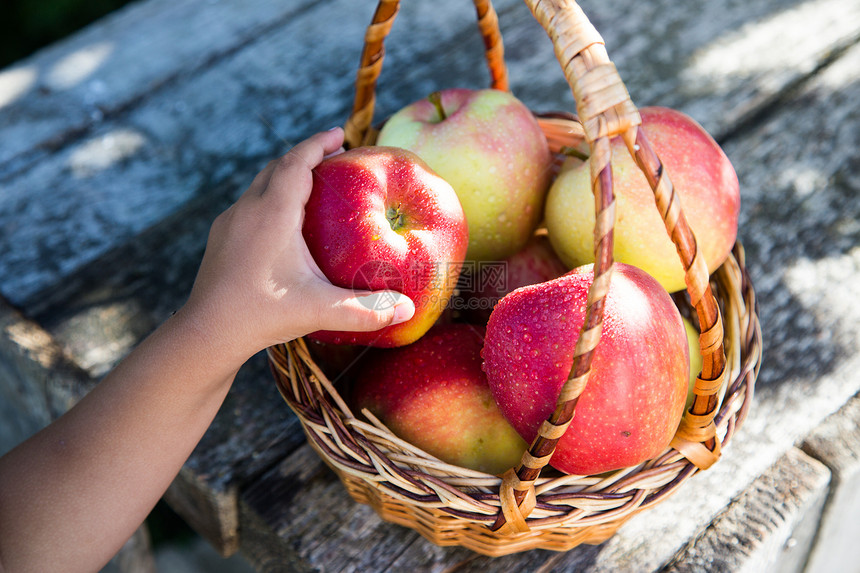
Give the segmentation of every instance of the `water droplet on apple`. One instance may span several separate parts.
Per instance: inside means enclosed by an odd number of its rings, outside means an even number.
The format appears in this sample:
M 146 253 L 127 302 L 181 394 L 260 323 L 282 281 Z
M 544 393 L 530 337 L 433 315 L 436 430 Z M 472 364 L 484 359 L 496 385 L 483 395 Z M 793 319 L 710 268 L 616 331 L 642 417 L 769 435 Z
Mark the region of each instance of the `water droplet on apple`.
M 532 340 L 532 335 L 527 332 L 523 334 L 523 341 L 527 343 L 531 342 Z
M 504 213 L 503 213 L 499 215 L 497 219 L 499 223 L 505 223 L 507 220 L 507 215 Z

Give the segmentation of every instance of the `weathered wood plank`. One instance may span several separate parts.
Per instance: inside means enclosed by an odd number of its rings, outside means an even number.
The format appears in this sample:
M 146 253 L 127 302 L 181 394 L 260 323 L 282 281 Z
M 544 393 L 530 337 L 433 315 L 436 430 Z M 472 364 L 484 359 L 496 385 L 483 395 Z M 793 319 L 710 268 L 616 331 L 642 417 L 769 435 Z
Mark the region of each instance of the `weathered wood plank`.
M 827 496 L 830 473 L 825 466 L 797 449 L 792 448 L 745 490 L 742 495 L 717 516 L 704 532 L 669 565 L 662 572 L 728 571 L 750 573 L 769 571 L 784 573 L 801 573 Z
M 163 2 L 141 4 L 141 12 L 129 11 L 39 56 L 46 63 L 99 40 L 130 47 L 113 56 L 86 83 L 114 84 L 94 101 L 115 111 L 88 119 L 85 126 L 50 131 L 57 144 L 14 176 L 0 179 L 0 293 L 19 305 L 36 302 L 42 292 L 69 278 L 77 269 L 178 210 L 239 169 L 248 178 L 264 159 L 284 152 L 287 143 L 346 119 L 361 40 L 373 4 L 339 1 L 296 8 L 261 24 L 262 4 L 247 7 L 248 15 L 230 2 L 160 10 Z M 822 44 L 815 50 L 790 51 L 792 67 L 762 49 L 742 58 L 752 69 L 741 78 L 727 78 L 720 85 L 695 58 L 707 60 L 738 36 L 737 27 L 744 20 L 749 37 L 765 37 L 782 22 L 795 22 L 794 9 L 774 0 L 760 0 L 742 5 L 701 2 L 655 12 L 654 5 L 618 0 L 605 3 L 583 3 L 600 28 L 635 100 L 641 104 L 661 103 L 686 109 L 716 133 L 732 131 L 742 119 L 804 76 L 851 39 L 859 10 L 850 5 L 837 12 L 824 0 L 813 1 L 814 17 L 802 18 L 810 36 Z M 391 35 L 387 61 L 379 86 L 379 117 L 438 88 L 454 85 L 481 87 L 488 83 L 470 5 L 460 0 L 446 0 L 432 5 L 406 3 Z M 572 109 L 572 99 L 545 35 L 519 0 L 498 1 L 514 92 L 535 109 Z M 38 135 L 40 127 L 26 124 L 79 115 L 89 96 L 63 92 L 61 103 L 38 91 L 0 109 L 4 143 L 26 141 L 11 124 Z M 181 45 L 167 55 L 147 43 L 174 33 L 186 10 L 197 10 L 192 34 L 183 29 Z M 232 9 L 243 13 L 228 33 L 219 25 L 205 26 L 199 22 L 221 22 Z M 147 65 L 134 65 L 130 59 L 145 52 Z M 689 79 L 694 70 L 705 79 Z M 643 32 L 641 22 L 654 24 Z M 708 101 L 709 109 L 694 110 Z
M 147 528 L 143 526 L 138 529 L 104 568 L 100 573 L 157 573 L 157 565 L 152 550 L 151 537 Z
M 99 23 L 4 70 L 0 76 L 0 129 L 11 136 L 0 142 L 0 174 L 16 171 L 11 160 L 76 139 L 105 117 L 118 113 L 178 78 L 206 68 L 292 20 L 302 19 L 313 3 L 293 2 L 278 3 L 195 0 L 181 3 L 151 0 L 140 2 L 104 18 Z M 652 95 L 640 94 L 645 99 L 721 103 L 723 111 L 733 115 L 741 101 L 747 111 L 791 82 L 811 71 L 834 50 L 857 37 L 858 12 L 855 7 L 833 0 L 789 4 L 763 0 L 744 4 L 703 2 L 690 3 L 681 11 L 672 3 L 653 3 L 640 7 L 628 1 L 582 3 L 602 33 L 633 89 L 650 86 Z M 435 36 L 426 22 L 444 27 L 442 12 L 469 15 L 468 8 L 447 3 L 398 25 L 419 31 L 416 42 L 430 46 Z M 513 32 L 507 40 L 512 62 L 533 51 L 522 46 L 534 38 Z M 682 58 L 693 62 L 685 75 L 673 77 L 672 70 Z M 320 34 L 330 40 L 324 29 L 331 18 L 315 19 Z M 334 15 L 343 7 L 330 2 L 324 9 Z M 499 11 L 506 12 L 512 2 L 497 1 Z M 524 93 L 541 86 L 524 84 Z M 725 115 L 711 112 L 700 114 L 708 117 Z M 545 79 L 556 74 L 539 73 Z M 726 94 L 734 100 L 726 103 Z
M 857 518 L 860 513 L 860 393 L 827 420 L 802 442 L 802 450 L 827 466 L 832 473 L 831 491 L 817 535 L 815 545 L 809 559 L 806 571 L 810 573 L 824 573 L 853 567 L 857 568 L 860 563 L 860 548 L 856 542 L 860 537 L 860 522 Z
M 720 140 L 759 113 L 772 109 L 788 90 L 860 38 L 860 6 L 836 0 L 785 1 L 781 0 L 755 0 L 748 2 L 697 0 L 680 5 L 669 0 L 643 2 L 582 0 L 581 5 L 604 39 L 609 53 L 637 105 L 666 105 L 688 112 Z M 567 88 L 554 60 L 544 53 L 544 39 L 538 26 L 520 19 L 518 6 L 500 14 L 515 93 L 528 102 L 539 104 L 568 104 L 553 94 L 564 94 Z
M 373 6 L 344 0 L 312 5 L 245 48 L 213 59 L 217 61 L 147 92 L 147 97 L 72 138 L 25 172 L 0 185 L 0 287 L 0 291 L 15 304 L 26 307 L 80 268 L 179 210 L 196 197 L 207 197 L 211 190 L 239 171 L 243 178 L 232 191 L 238 194 L 267 160 L 286 151 L 291 142 L 344 121 L 350 105 L 349 94 L 363 37 L 364 22 L 369 21 Z M 456 0 L 446 0 L 462 10 L 442 11 L 440 42 L 449 42 L 467 27 L 477 48 L 468 53 L 480 70 L 480 41 L 469 18 L 471 8 Z M 430 31 L 392 39 L 393 48 L 420 40 L 425 48 L 430 43 Z M 320 55 L 318 35 L 327 33 L 327 57 Z M 403 15 L 406 27 L 411 17 L 430 17 L 427 7 L 424 14 Z
M 183 516 L 200 535 L 209 542 L 225 557 L 232 555 L 238 550 L 239 541 L 237 500 L 235 486 L 229 484 L 223 488 L 214 488 L 205 482 L 206 477 L 188 467 L 183 467 L 179 474 L 164 494 L 164 499 L 178 515 Z
M 43 158 L 52 150 L 78 139 L 94 126 L 146 98 L 154 91 L 178 79 L 205 69 L 268 32 L 301 15 L 313 2 L 273 2 L 258 0 L 239 1 L 233 0 L 172 2 L 168 0 L 150 0 L 135 3 L 113 13 L 81 31 L 0 72 L 0 128 L 5 136 L 0 142 L 0 181 Z
M 0 453 L 4 453 L 55 419 L 92 388 L 94 382 L 88 374 L 70 359 L 57 342 L 43 327 L 23 315 L 0 298 L 0 394 L 3 398 L 0 403 L 3 413 L 0 437 Z
M 716 133 L 728 133 L 836 53 L 842 56 L 794 99 L 782 101 L 775 119 L 736 136 L 726 146 L 741 175 L 745 201 L 742 233 L 762 298 L 769 353 L 760 397 L 765 413 L 755 413 L 719 468 L 697 477 L 661 510 L 629 525 L 605 546 L 574 550 L 579 561 L 595 570 L 619 565 L 621 557 L 648 568 L 658 566 L 786 448 L 858 388 L 849 375 L 859 364 L 849 351 L 856 346 L 856 284 L 846 279 L 857 272 L 856 190 L 859 173 L 845 150 L 856 149 L 856 49 L 840 54 L 856 34 L 856 6 L 835 6 L 825 0 L 801 4 L 762 0 L 745 3 L 695 2 L 679 6 L 620 1 L 583 3 L 607 41 L 637 103 L 661 103 L 686 108 Z M 49 126 L 55 144 L 28 143 L 27 169 L 11 166 L 0 193 L 0 290 L 38 318 L 91 374 L 103 372 L 184 299 L 212 216 L 243 188 L 266 159 L 286 149 L 285 143 L 344 120 L 348 109 L 360 39 L 373 5 L 343 0 L 311 5 L 265 30 L 251 26 L 221 48 L 190 50 L 170 73 L 155 72 L 117 91 L 116 102 L 76 127 Z M 437 3 L 406 3 L 392 36 L 380 86 L 380 117 L 440 86 L 485 86 L 486 77 L 467 1 L 447 0 Z M 253 478 L 289 451 L 297 435 L 260 361 L 244 375 L 188 466 L 210 492 L 229 492 L 238 484 L 259 487 Z M 498 1 L 515 92 L 536 109 L 562 109 L 572 102 L 545 36 L 519 1 Z M 394 559 L 403 566 L 419 564 L 418 556 L 432 554 L 439 569 L 470 556 L 461 550 L 438 550 L 401 528 L 380 523 L 372 529 L 381 547 L 403 547 L 403 536 L 413 540 L 403 552 L 386 551 L 374 567 Z M 744 51 L 748 37 L 769 47 L 768 35 L 798 17 L 819 43 L 813 50 L 774 40 L 781 49 Z M 337 567 L 341 556 L 325 555 L 309 533 L 290 538 L 302 560 Z M 704 64 L 740 52 L 748 70 L 736 76 Z M 680 523 L 672 512 L 705 498 L 702 513 Z M 81 106 L 98 78 L 96 73 L 62 109 Z M 149 21 L 141 16 L 137 47 L 145 46 L 146 26 L 162 17 L 157 9 Z M 811 275 L 839 281 L 837 292 L 806 280 Z M 352 532 L 338 530 L 332 537 L 352 548 Z M 0 123 L 5 140 L 16 138 L 17 129 Z M 544 565 L 540 552 L 517 558 Z M 198 4 L 202 19 L 215 16 Z M 654 547 L 641 546 L 646 531 Z M 351 505 L 362 517 L 370 510 Z M 781 412 L 771 431 L 772 412 Z M 259 518 L 244 510 L 248 523 Z M 281 511 L 273 504 L 265 515 Z M 0 110 L 4 114 L 24 100 Z
M 381 522 L 370 507 L 354 503 L 336 477 L 308 445 L 304 445 L 241 493 L 240 504 L 242 553 L 261 571 L 272 572 L 289 570 L 304 571 L 384 571 L 403 549 L 420 539 L 416 532 Z M 274 545 L 278 547 L 279 562 L 273 561 L 270 548 Z

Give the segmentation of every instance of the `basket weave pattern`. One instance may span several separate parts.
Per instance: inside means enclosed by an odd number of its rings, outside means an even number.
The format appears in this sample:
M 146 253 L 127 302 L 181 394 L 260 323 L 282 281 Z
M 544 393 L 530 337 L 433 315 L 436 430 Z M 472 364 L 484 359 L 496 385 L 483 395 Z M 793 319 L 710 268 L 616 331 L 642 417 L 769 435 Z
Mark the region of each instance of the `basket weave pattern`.
M 560 158 L 562 148 L 588 143 L 596 212 L 594 280 L 588 296 L 585 323 L 575 346 L 573 367 L 555 408 L 518 466 L 498 477 L 444 463 L 395 436 L 378 420 L 355 417 L 301 339 L 269 349 L 270 362 L 279 390 L 302 423 L 310 444 L 337 474 L 355 501 L 371 505 L 383 519 L 413 528 L 438 545 L 460 545 L 486 555 L 497 556 L 535 548 L 566 550 L 582 543 L 600 543 L 612 535 L 628 518 L 664 499 L 696 472 L 712 466 L 747 414 L 759 368 L 761 337 L 754 290 L 746 272 L 743 249 L 738 243 L 726 262 L 710 277 L 671 182 L 640 126 L 641 120 L 597 32 L 573 0 L 526 0 L 534 15 L 547 32 L 577 103 L 577 115 L 563 113 L 538 116 L 551 148 Z M 696 314 L 701 330 L 702 370 L 695 386 L 695 399 L 666 452 L 638 466 L 599 476 L 562 475 L 545 469 L 556 444 L 573 418 L 578 398 L 587 385 L 592 355 L 600 340 L 604 300 L 611 281 L 615 200 L 612 188 L 609 141 L 620 135 L 654 191 L 655 202 L 686 271 L 687 297 L 676 297 L 683 311 Z M 398 0 L 381 0 L 367 33 L 356 83 L 355 104 L 345 127 L 347 146 L 372 145 L 376 134 L 372 124 L 376 82 L 384 60 L 384 43 L 400 6 Z M 509 89 L 498 18 L 489 0 L 474 0 L 493 89 Z

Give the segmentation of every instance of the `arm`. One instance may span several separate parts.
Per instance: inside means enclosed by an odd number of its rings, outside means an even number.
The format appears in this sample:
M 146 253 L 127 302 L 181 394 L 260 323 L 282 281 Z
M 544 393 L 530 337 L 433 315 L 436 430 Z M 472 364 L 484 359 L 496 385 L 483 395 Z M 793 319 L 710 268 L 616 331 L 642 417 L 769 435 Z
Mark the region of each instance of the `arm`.
M 343 135 L 339 129 L 315 135 L 266 167 L 237 202 L 214 221 L 203 259 L 188 302 L 132 352 L 69 412 L 0 459 L 0 571 L 95 571 L 109 560 L 144 520 L 185 462 L 216 414 L 240 366 L 263 348 L 321 329 L 373 330 L 410 318 L 415 307 L 401 294 L 395 307 L 377 311 L 357 293 L 331 286 L 313 261 L 301 235 L 303 207 L 311 191 L 311 168 L 340 147 Z

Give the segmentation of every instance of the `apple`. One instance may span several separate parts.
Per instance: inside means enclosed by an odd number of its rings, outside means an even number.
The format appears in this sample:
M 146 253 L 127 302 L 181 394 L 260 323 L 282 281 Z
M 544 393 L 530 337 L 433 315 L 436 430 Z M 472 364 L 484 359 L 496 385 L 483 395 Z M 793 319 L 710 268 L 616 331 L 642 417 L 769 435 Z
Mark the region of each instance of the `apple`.
M 481 365 L 481 350 L 484 338 L 484 327 L 461 324 L 436 325 L 418 341 L 410 345 L 392 349 L 373 349 L 359 369 L 350 399 L 357 409 L 367 408 L 398 436 L 445 462 L 498 475 L 518 464 L 527 445 L 503 417 L 495 403 Z
M 323 342 L 389 347 L 404 345 L 416 340 L 430 328 L 442 312 L 454 289 L 467 247 L 468 232 L 463 211 L 454 189 L 413 153 L 403 149 L 379 147 L 364 147 L 353 149 L 326 159 L 313 170 L 313 187 L 305 209 L 303 234 L 311 255 L 329 281 L 338 286 L 360 290 L 394 290 L 406 295 L 415 303 L 415 313 L 411 320 L 373 332 L 349 332 L 317 331 L 309 336 Z
M 689 367 L 688 344 L 680 313 L 667 292 L 654 278 L 636 267 L 616 262 L 605 303 L 602 336 L 594 353 L 589 380 L 579 399 L 572 422 L 559 441 L 549 463 L 558 470 L 575 475 L 590 475 L 638 464 L 661 453 L 672 440 L 682 416 L 688 385 Z M 590 264 L 549 282 L 520 288 L 503 298 L 495 308 L 488 323 L 483 354 L 485 371 L 497 404 L 507 420 L 530 443 L 535 437 L 542 422 L 550 417 L 573 363 L 574 348 L 584 321 L 587 292 L 594 276 Z
M 555 253 L 545 233 L 536 233 L 521 250 L 501 261 L 493 261 L 473 263 L 466 260 L 458 285 L 458 291 L 452 299 L 451 304 L 467 322 L 486 324 L 494 305 L 506 295 L 517 288 L 554 279 L 566 273 L 568 269 Z
M 699 332 L 691 322 L 686 318 L 682 317 L 685 330 L 687 336 L 690 360 L 690 373 L 688 391 L 685 406 L 685 411 L 691 407 L 695 397 L 694 392 L 694 388 L 698 375 L 702 372 L 703 360 L 699 340 Z
M 710 135 L 688 115 L 666 108 L 650 107 L 641 109 L 642 126 L 673 183 L 687 221 L 692 229 L 710 272 L 715 271 L 723 262 L 735 243 L 740 202 L 738 179 L 729 159 Z M 671 293 L 685 288 L 684 271 L 675 247 L 668 235 L 663 221 L 655 205 L 653 191 L 631 157 L 622 139 L 618 137 L 611 141 L 613 185 L 616 195 L 616 221 L 614 239 L 614 260 L 638 266 L 653 276 Z M 593 262 L 594 203 L 589 163 L 569 158 L 548 193 L 545 209 L 547 230 L 555 250 L 570 268 Z
M 490 89 L 481 90 L 447 89 L 400 109 L 386 121 L 377 138 L 377 144 L 401 147 L 414 151 L 454 188 L 460 198 L 468 223 L 470 239 L 467 254 L 469 260 L 501 260 L 522 249 L 531 236 L 542 216 L 542 208 L 551 177 L 551 157 L 546 138 L 530 110 L 509 92 Z

